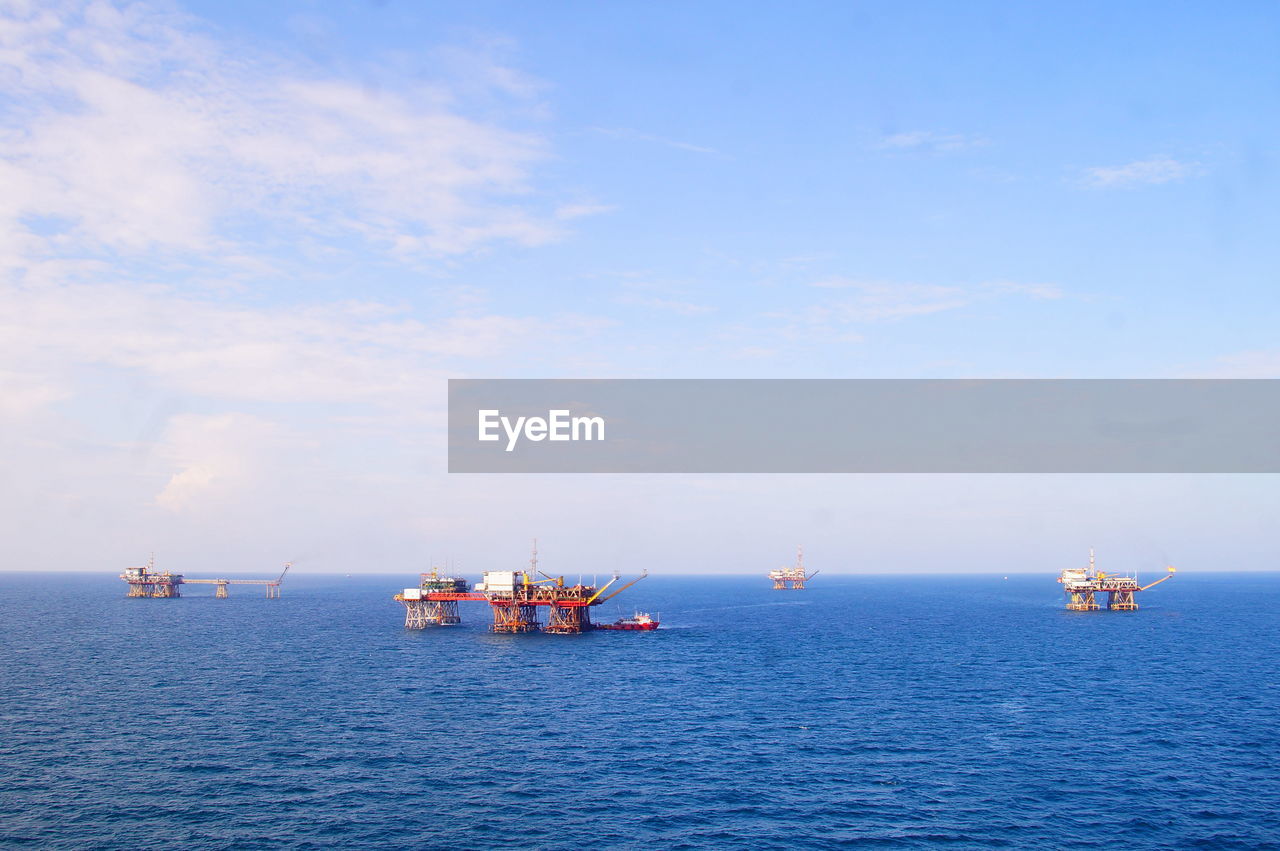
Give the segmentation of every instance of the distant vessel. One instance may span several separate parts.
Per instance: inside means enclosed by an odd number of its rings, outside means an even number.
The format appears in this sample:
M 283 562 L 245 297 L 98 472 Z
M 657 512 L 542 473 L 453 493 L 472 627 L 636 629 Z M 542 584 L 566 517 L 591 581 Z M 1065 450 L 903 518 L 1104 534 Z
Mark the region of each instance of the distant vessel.
M 659 626 L 659 621 L 649 613 L 637 612 L 632 616 L 620 619 L 611 624 L 596 624 L 593 628 L 601 630 L 656 630 Z

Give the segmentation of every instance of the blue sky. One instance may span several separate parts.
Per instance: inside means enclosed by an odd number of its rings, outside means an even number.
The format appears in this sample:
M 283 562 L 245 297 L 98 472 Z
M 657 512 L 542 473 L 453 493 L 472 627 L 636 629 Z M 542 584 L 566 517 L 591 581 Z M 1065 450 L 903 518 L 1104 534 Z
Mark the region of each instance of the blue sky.
M 543 312 L 556 305 L 619 319 L 636 358 L 665 375 L 689 362 L 664 351 L 705 336 L 717 374 L 759 374 L 761 363 L 736 363 L 734 342 L 743 350 L 773 348 L 767 336 L 831 331 L 805 311 L 849 300 L 812 285 L 829 279 L 962 289 L 993 281 L 1052 286 L 1061 293 L 1050 305 L 1036 299 L 980 299 L 963 324 L 929 318 L 880 332 L 836 329 L 834 335 L 868 338 L 855 346 L 790 346 L 763 369 L 812 374 L 926 374 L 1028 370 L 1031 374 L 1164 375 L 1215 369 L 1215 359 L 1272 347 L 1276 217 L 1271 152 L 1275 129 L 1277 15 L 1264 3 L 1211 11 L 1197 5 L 799 4 L 742 11 L 739 4 L 455 4 L 305 5 L 250 11 L 215 4 L 194 8 L 232 37 L 299 57 L 317 70 L 399 89 L 407 76 L 455 74 L 469 61 L 503 63 L 528 77 L 530 100 L 501 119 L 542 139 L 547 157 L 529 176 L 540 192 L 563 201 L 608 209 L 573 224 L 573 236 L 529 251 L 486 250 L 450 279 L 474 281 L 515 310 Z M 389 273 L 356 285 L 381 297 L 418 298 L 413 275 Z M 655 332 L 665 340 L 661 353 L 643 349 Z M 493 115 L 494 103 L 481 97 L 475 112 Z M 466 62 L 439 50 L 473 52 Z
M 314 570 L 418 568 L 430 553 L 491 566 L 522 555 L 533 534 L 572 571 L 591 561 L 669 563 L 677 571 L 769 569 L 802 541 L 831 570 L 1052 569 L 1094 542 L 1137 565 L 1186 558 L 1208 570 L 1272 567 L 1277 553 L 1266 522 L 1278 508 L 1273 477 L 549 477 L 499 481 L 443 474 L 443 382 L 448 376 L 519 377 L 1280 377 L 1275 187 L 1280 14 L 1272 4 L 1053 4 L 387 3 L 10 4 L 0 21 L 0 390 L 10 567 L 115 568 L 153 548 L 193 568 L 308 558 Z

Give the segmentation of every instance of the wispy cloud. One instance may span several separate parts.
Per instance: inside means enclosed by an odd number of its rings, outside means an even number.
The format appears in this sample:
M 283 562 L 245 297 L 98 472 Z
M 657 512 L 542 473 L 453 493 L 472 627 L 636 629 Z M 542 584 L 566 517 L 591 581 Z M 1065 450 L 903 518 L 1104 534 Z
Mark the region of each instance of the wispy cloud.
M 856 322 L 861 323 L 884 321 L 941 312 L 964 306 L 972 301 L 972 296 L 960 287 L 918 284 L 858 281 L 844 278 L 832 278 L 813 283 L 816 288 L 848 291 L 839 297 L 825 302 L 810 309 L 810 315 L 816 319 L 846 323 Z
M 591 131 L 595 133 L 613 138 L 651 143 L 686 151 L 705 154 L 719 154 L 716 149 L 708 147 L 671 139 L 626 128 L 613 128 L 591 127 Z
M 617 208 L 613 205 L 609 205 L 583 202 L 581 203 L 565 204 L 557 208 L 553 213 L 558 220 L 570 220 L 612 212 Z
M 58 512 L 61 491 L 92 500 L 101 517 L 145 525 L 138 514 L 154 510 L 216 526 L 252 522 L 267 511 L 314 513 L 312 517 L 281 518 L 281 539 L 312 540 L 320 516 L 334 518 L 378 504 L 388 517 L 410 511 L 387 494 L 426 486 L 423 471 L 442 442 L 445 378 L 482 372 L 506 374 L 528 369 L 545 375 L 577 356 L 587 361 L 609 320 L 563 313 L 521 316 L 475 311 L 422 318 L 399 306 L 352 299 L 319 304 L 270 306 L 125 284 L 14 286 L 0 281 L 0 462 L 16 493 L 40 491 L 41 513 Z M 99 414 L 106 397 L 111 416 Z M 16 504 L 3 503 L 11 519 Z
M 1058 299 L 1063 297 L 1063 292 L 1057 285 L 1044 283 L 1026 283 L 1006 281 L 989 281 L 979 285 L 976 291 L 992 296 L 997 296 L 1003 294 L 1018 294 L 1040 299 Z
M 213 40 L 183 16 L 135 4 L 119 9 L 101 3 L 56 2 L 12 7 L 0 15 L 0 72 L 6 91 L 0 147 L 0 263 L 13 267 L 28 261 L 163 251 L 225 255 L 248 243 L 361 240 L 408 254 L 453 256 L 496 242 L 545 243 L 560 234 L 552 205 L 533 193 L 534 168 L 547 156 L 547 143 L 536 133 L 466 116 L 447 82 L 407 81 L 376 87 L 326 75 L 316 68 Z M 528 79 L 490 60 L 474 59 L 470 81 L 519 106 L 536 88 Z
M 621 284 L 614 298 L 614 303 L 687 317 L 701 316 L 717 312 L 718 306 L 695 299 L 700 288 L 687 281 L 667 280 L 648 271 L 613 271 L 607 277 L 619 280 Z
M 910 131 L 893 134 L 882 138 L 876 147 L 886 150 L 910 150 L 926 152 L 948 152 L 987 145 L 987 140 L 978 136 L 962 134 L 948 134 L 929 131 Z
M 1053 299 L 1061 297 L 1060 289 L 1050 284 L 1026 284 L 1003 281 L 984 282 L 975 286 L 956 286 L 859 280 L 840 277 L 833 277 L 814 282 L 815 288 L 849 292 L 812 308 L 812 316 L 817 319 L 846 323 L 873 323 L 944 312 L 965 307 L 977 302 L 1012 294 L 1023 295 L 1041 299 Z
M 1190 371 L 1188 377 L 1201 378 L 1271 379 L 1280 378 L 1280 349 L 1256 349 L 1222 356 L 1206 367 Z
M 717 309 L 713 306 L 675 299 L 629 295 L 625 295 L 618 298 L 619 303 L 643 307 L 673 313 L 684 316 L 696 316 L 711 313 Z
M 1142 185 L 1156 185 L 1179 180 L 1199 173 L 1200 167 L 1198 163 L 1180 161 L 1168 156 L 1160 155 L 1118 166 L 1085 168 L 1082 180 L 1085 185 L 1098 188 L 1115 188 Z
M 1055 285 L 1004 281 L 993 281 L 970 285 L 950 285 L 868 280 L 834 276 L 814 281 L 808 286 L 823 292 L 822 296 L 806 305 L 762 314 L 771 328 L 754 327 L 746 329 L 751 337 L 784 340 L 792 346 L 837 346 L 864 343 L 872 326 L 890 324 L 947 313 L 1006 298 L 1055 299 L 1063 297 Z
M 458 365 L 490 362 L 524 348 L 546 348 L 551 341 L 593 335 L 604 321 L 570 314 L 535 318 L 487 313 L 463 313 L 425 321 L 392 306 L 366 301 L 343 301 L 304 307 L 252 307 L 134 287 L 109 285 L 24 288 L 0 285 L 0 361 L 13 371 L 12 384 L 24 408 L 59 400 L 75 385 L 75 371 L 88 367 L 120 369 L 169 393 L 226 404 L 249 403 L 360 405 L 398 417 L 425 408 L 446 376 L 458 372 Z

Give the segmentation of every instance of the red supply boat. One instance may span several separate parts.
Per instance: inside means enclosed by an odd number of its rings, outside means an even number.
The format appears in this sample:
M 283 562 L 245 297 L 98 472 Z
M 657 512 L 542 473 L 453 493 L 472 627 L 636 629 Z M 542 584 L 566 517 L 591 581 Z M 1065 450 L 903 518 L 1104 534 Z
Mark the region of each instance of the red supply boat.
M 659 626 L 659 621 L 648 613 L 636 612 L 633 616 L 621 619 L 611 624 L 596 624 L 594 628 L 602 630 L 641 630 L 645 631 L 656 630 Z

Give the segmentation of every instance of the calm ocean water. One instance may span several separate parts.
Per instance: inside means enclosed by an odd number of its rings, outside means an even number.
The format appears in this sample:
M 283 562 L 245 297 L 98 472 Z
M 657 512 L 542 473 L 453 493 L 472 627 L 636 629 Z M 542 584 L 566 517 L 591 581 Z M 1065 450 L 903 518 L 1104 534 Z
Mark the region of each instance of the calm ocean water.
M 490 636 L 483 606 L 464 605 L 464 626 L 413 632 L 402 629 L 402 608 L 389 597 L 413 577 L 290 577 L 279 601 L 234 586 L 229 601 L 196 587 L 180 600 L 133 600 L 114 576 L 0 574 L 0 845 L 47 848 L 736 848 L 1125 847 L 1280 848 L 1280 676 L 1276 651 L 1280 574 L 1183 574 L 1144 595 L 1139 613 L 1065 613 L 1055 577 L 817 577 L 806 592 L 773 592 L 763 578 L 650 578 L 617 599 L 663 615 L 658 633 Z

